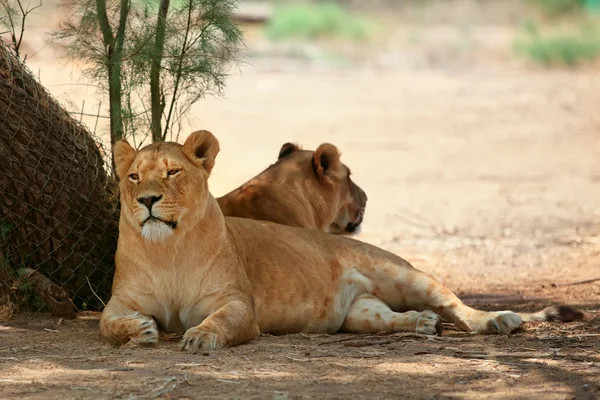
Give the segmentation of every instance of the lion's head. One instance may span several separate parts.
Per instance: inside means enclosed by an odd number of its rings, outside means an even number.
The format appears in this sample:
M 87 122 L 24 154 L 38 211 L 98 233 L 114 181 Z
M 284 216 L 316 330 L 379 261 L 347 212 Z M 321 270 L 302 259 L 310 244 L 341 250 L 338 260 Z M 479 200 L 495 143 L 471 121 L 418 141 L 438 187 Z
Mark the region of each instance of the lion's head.
M 152 144 L 138 151 L 131 147 L 128 142 L 122 140 L 115 143 L 113 150 L 116 172 L 120 180 L 122 222 L 127 223 L 131 228 L 140 233 L 145 240 L 153 242 L 164 241 L 177 232 L 191 230 L 198 221 L 203 218 L 210 198 L 207 181 L 215 162 L 216 155 L 219 151 L 219 143 L 211 133 L 206 131 L 198 131 L 190 135 L 183 145 L 169 142 Z
M 281 169 L 287 175 L 287 179 L 306 179 L 313 188 L 313 202 L 317 203 L 318 207 L 328 209 L 330 216 L 327 229 L 328 233 L 341 234 L 354 233 L 362 222 L 368 197 L 365 192 L 351 180 L 351 170 L 339 160 L 341 155 L 336 146 L 326 143 L 322 144 L 314 151 L 303 150 L 297 145 L 290 143 L 285 143 L 279 152 L 278 161 L 268 169 Z

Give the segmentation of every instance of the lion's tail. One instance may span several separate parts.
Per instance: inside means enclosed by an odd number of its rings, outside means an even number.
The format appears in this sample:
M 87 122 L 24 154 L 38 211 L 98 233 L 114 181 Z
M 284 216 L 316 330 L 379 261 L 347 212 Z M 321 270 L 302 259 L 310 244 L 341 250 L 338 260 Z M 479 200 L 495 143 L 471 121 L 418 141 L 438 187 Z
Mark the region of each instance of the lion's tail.
M 544 321 L 567 322 L 583 319 L 584 314 L 582 312 L 567 306 L 550 306 L 538 312 L 532 313 L 518 313 L 523 322 L 540 322 Z

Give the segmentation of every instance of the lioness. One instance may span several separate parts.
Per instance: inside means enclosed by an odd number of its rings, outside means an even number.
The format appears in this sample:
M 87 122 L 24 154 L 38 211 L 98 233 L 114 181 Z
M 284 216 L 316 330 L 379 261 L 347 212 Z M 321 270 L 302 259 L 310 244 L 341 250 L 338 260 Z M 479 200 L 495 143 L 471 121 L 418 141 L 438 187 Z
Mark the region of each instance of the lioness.
M 464 330 L 485 334 L 510 334 L 525 321 L 540 321 L 552 319 L 572 319 L 581 315 L 567 308 L 551 307 L 537 313 L 519 314 L 509 311 L 487 312 L 474 309 L 466 305 L 448 289 L 398 256 L 347 237 L 331 235 L 316 230 L 290 227 L 269 222 L 224 216 L 208 189 L 207 181 L 219 149 L 218 140 L 206 130 L 192 133 L 183 145 L 172 143 L 155 143 L 137 152 L 125 141 L 117 142 L 114 148 L 116 171 L 120 178 L 121 210 L 116 267 L 112 296 L 101 317 L 100 330 L 102 336 L 117 345 L 130 341 L 141 344 L 152 344 L 158 341 L 157 323 L 167 331 L 183 333 L 182 350 L 215 349 L 241 344 L 257 337 L 260 332 L 285 333 L 412 331 L 430 335 L 441 332 L 440 316 Z M 345 174 L 345 169 L 335 154 L 329 152 L 315 160 L 320 179 L 326 181 Z
M 269 221 L 291 226 L 316 229 L 335 234 L 351 234 L 355 232 L 363 220 L 367 198 L 366 193 L 352 181 L 350 169 L 340 162 L 340 154 L 335 146 L 330 144 L 322 144 L 314 151 L 301 150 L 297 145 L 286 143 L 281 148 L 277 162 L 240 187 L 216 200 L 225 216 L 240 217 Z M 329 159 L 340 167 L 332 171 L 326 176 L 317 168 L 326 168 Z

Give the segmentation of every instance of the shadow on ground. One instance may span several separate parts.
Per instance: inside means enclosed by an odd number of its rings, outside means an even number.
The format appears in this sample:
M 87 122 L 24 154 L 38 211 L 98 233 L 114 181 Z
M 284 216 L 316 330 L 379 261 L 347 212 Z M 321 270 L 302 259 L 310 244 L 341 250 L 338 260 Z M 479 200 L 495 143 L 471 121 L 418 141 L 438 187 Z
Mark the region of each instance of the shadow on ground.
M 77 320 L 61 322 L 46 315 L 20 315 L 17 319 L 0 325 L 0 362 L 3 373 L 0 398 L 152 398 L 161 397 L 194 398 L 200 396 L 210 398 L 389 398 L 401 396 L 405 398 L 563 398 L 592 399 L 600 394 L 600 304 L 582 303 L 574 306 L 586 310 L 585 320 L 568 323 L 533 323 L 525 325 L 523 331 L 510 336 L 481 336 L 460 332 L 447 325 L 443 337 L 425 337 L 413 334 L 340 335 L 265 335 L 245 345 L 230 349 L 193 354 L 180 352 L 175 339 L 167 335 L 155 348 L 142 348 L 129 345 L 117 348 L 101 342 L 98 331 L 98 313 L 81 313 Z M 501 294 L 464 295 L 467 301 L 489 309 L 508 308 L 530 312 L 532 303 Z M 554 302 L 542 298 L 535 301 L 536 309 Z

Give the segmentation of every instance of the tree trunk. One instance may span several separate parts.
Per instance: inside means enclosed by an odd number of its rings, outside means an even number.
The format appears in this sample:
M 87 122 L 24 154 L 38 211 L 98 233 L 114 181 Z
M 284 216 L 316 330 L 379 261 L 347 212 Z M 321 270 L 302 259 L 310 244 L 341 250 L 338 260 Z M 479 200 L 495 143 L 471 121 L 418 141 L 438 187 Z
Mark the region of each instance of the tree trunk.
M 156 33 L 151 65 L 150 78 L 151 106 L 151 119 L 152 141 L 157 142 L 162 140 L 162 134 L 161 121 L 165 103 L 161 101 L 160 84 L 160 76 L 164 47 L 166 23 L 170 0 L 161 0 L 159 8 L 156 29 Z
M 67 113 L 4 46 L 0 44 L 0 251 L 4 266 L 14 273 L 19 268 L 28 267 L 38 270 L 57 284 L 66 289 L 78 307 L 102 308 L 96 294 L 105 300 L 109 297 L 114 267 L 114 256 L 118 231 L 118 213 L 116 209 L 116 186 L 106 172 L 103 158 L 98 145 L 87 130 Z

